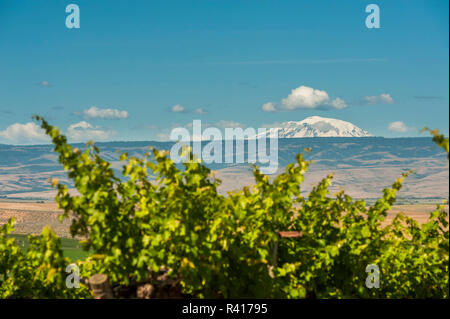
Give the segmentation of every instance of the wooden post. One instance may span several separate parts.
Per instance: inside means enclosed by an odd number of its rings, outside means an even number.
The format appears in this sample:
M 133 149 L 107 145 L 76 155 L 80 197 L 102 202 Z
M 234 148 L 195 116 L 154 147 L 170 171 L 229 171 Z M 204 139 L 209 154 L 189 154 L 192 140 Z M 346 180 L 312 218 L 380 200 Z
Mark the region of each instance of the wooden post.
M 279 239 L 284 238 L 300 238 L 303 236 L 301 232 L 295 231 L 278 231 L 277 233 L 276 231 L 277 238 L 272 249 L 272 260 L 271 265 L 275 267 L 276 267 L 277 263 L 278 253 L 278 249 Z
M 271 266 L 276 267 L 277 263 L 278 253 L 278 248 L 279 236 L 277 232 L 277 238 L 275 242 L 274 241 L 274 246 L 272 248 L 272 254 Z
M 108 276 L 104 274 L 95 274 L 89 278 L 89 284 L 92 291 L 95 299 L 113 299 L 113 295 L 111 287 L 109 283 Z

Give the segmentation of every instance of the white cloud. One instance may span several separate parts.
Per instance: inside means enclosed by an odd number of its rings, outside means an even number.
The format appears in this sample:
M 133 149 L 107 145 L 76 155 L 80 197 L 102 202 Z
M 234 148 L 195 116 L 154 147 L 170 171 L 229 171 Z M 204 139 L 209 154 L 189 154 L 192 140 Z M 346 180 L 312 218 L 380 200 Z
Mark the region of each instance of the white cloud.
M 162 141 L 171 141 L 170 137 L 172 132 L 177 132 L 178 130 L 182 131 L 183 129 L 187 129 L 189 133 L 192 140 L 199 140 L 201 135 L 193 134 L 193 122 L 189 122 L 185 124 L 177 123 L 172 123 L 171 127 L 169 128 L 166 127 L 156 134 L 157 140 Z M 225 129 L 228 128 L 233 128 L 231 129 L 240 128 L 244 129 L 247 127 L 242 123 L 235 121 L 221 120 L 213 123 L 201 121 L 202 134 L 206 128 L 217 128 L 221 132 L 222 136 L 225 136 Z
M 316 108 L 328 109 L 332 108 L 337 109 L 342 109 L 347 107 L 347 103 L 340 98 L 338 98 L 331 100 L 327 92 L 322 90 L 318 90 L 310 87 L 304 86 L 300 86 L 300 87 L 293 89 L 287 98 L 282 99 L 280 106 L 271 102 L 267 103 L 262 106 L 262 110 L 268 112 L 280 111 L 284 110 L 286 111 L 298 109 L 318 109 Z
M 276 105 L 274 103 L 270 102 L 263 104 L 261 108 L 263 111 L 268 112 L 275 112 L 276 110 Z
M 4 130 L 0 132 L 0 136 L 10 142 L 21 144 L 31 144 L 36 143 L 49 142 L 50 138 L 45 135 L 45 131 L 40 127 L 36 124 L 32 122 L 29 122 L 25 124 L 16 123 L 11 125 Z
M 88 118 L 92 118 L 113 119 L 124 119 L 129 117 L 129 115 L 127 111 L 123 111 L 116 109 L 109 109 L 111 108 L 103 109 L 99 108 L 95 106 L 92 106 L 92 107 L 88 109 L 83 111 L 84 116 Z
M 209 113 L 208 110 L 207 110 L 203 108 L 189 109 L 180 104 L 176 104 L 170 108 L 170 111 L 176 113 L 190 113 L 204 115 Z
M 39 84 L 40 86 L 47 87 L 51 86 L 49 82 L 47 81 L 41 81 Z
M 170 141 L 170 134 L 166 133 L 158 133 L 156 136 L 158 141 Z
M 85 121 L 81 121 L 81 122 L 70 125 L 67 130 L 66 134 L 68 138 L 74 141 L 83 141 L 92 140 L 96 141 L 101 140 L 105 140 L 111 137 L 114 133 L 113 131 L 107 130 L 97 127 L 92 126 L 91 124 Z
M 388 129 L 391 131 L 404 133 L 414 128 L 409 128 L 404 122 L 400 121 L 394 121 L 389 124 Z
M 286 98 L 282 100 L 282 104 L 288 109 L 305 108 L 315 108 L 318 106 L 328 102 L 329 98 L 327 92 L 319 90 L 304 86 L 301 86 L 292 90 L 290 95 Z
M 194 110 L 194 113 L 199 114 L 208 114 L 208 111 L 207 111 L 202 108 L 198 108 Z
M 172 112 L 180 113 L 185 111 L 185 110 L 184 106 L 180 105 L 181 104 L 177 104 L 173 106 L 171 110 L 172 110 Z
M 222 128 L 243 128 L 244 126 L 243 124 L 235 121 L 231 121 L 221 120 L 212 125 L 213 127 Z
M 236 61 L 227 61 L 211 62 L 207 64 L 241 65 L 256 65 L 287 64 L 285 65 L 292 64 L 338 64 L 342 63 L 375 62 L 384 62 L 388 60 L 384 58 L 342 58 L 340 59 L 314 59 L 292 60 L 258 60 Z
M 337 98 L 330 102 L 330 104 L 331 106 L 336 109 L 342 109 L 347 107 L 347 103 L 342 99 L 341 98 Z
M 395 102 L 391 95 L 386 93 L 383 93 L 377 96 L 365 96 L 363 100 L 364 104 L 392 104 Z
M 245 125 L 241 123 L 235 121 L 221 120 L 220 121 L 213 123 L 209 123 L 202 121 L 201 123 L 202 129 L 215 127 L 216 128 L 222 128 L 220 129 L 229 128 L 241 128 L 245 127 Z M 187 128 L 192 128 L 193 126 L 193 122 L 190 122 L 183 126 Z M 179 127 L 178 125 L 174 125 L 173 127 Z

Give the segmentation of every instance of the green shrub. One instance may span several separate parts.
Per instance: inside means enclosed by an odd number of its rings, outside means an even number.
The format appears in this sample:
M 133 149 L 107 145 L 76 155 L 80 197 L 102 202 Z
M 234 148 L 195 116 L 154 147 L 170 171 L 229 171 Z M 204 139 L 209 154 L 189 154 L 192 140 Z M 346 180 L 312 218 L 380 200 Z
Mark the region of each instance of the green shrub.
M 14 240 L 15 239 L 7 236 L 13 231 L 14 219 L 10 219 L 6 224 L 1 226 L 0 231 L 0 298 L 14 297 L 15 298 L 69 298 L 90 297 L 89 289 L 85 286 L 81 286 L 80 289 L 67 289 L 65 284 L 67 275 L 66 268 L 70 263 L 70 259 L 63 256 L 60 239 L 56 236 L 52 230 L 47 227 L 43 229 L 42 234 L 38 237 L 28 236 L 29 245 L 24 252 Z
M 221 182 L 214 178 L 209 169 L 192 159 L 180 171 L 168 157 L 168 153 L 154 149 L 142 159 L 122 154 L 124 180 L 116 177 L 109 163 L 100 157 L 98 148 L 90 142 L 84 152 L 73 148 L 59 131 L 40 117 L 36 117 L 52 140 L 60 160 L 80 195 L 70 195 L 66 185 L 53 181 L 58 190 L 56 201 L 64 211 L 60 218 L 67 218 L 71 212 L 75 215 L 70 228 L 72 236 L 84 236 L 83 248 L 95 253 L 85 261 L 78 263 L 85 278 L 95 273 L 106 273 L 114 284 L 128 285 L 132 282 L 146 282 L 150 271 L 158 271 L 162 265 L 170 270 L 169 275 L 180 283 L 185 293 L 208 298 L 274 297 L 279 298 L 347 298 L 364 297 L 403 298 L 430 297 L 449 298 L 448 267 L 449 246 L 447 214 L 441 206 L 431 213 L 428 222 L 420 226 L 412 219 L 399 214 L 387 227 L 381 225 L 393 203 L 406 175 L 398 179 L 373 206 L 369 207 L 362 201 L 354 200 L 343 192 L 331 197 L 328 191 L 333 176 L 326 177 L 304 198 L 299 191 L 309 164 L 301 155 L 272 181 L 254 166 L 255 184 L 224 196 L 216 191 Z M 48 230 L 22 255 L 13 242 L 4 235 L 12 225 L 8 223 L 0 233 L 0 280 L 0 296 L 89 297 L 84 285 L 79 291 L 64 288 L 62 272 L 68 261 L 62 257 L 57 238 Z M 380 288 L 368 289 L 365 284 L 368 264 L 376 264 L 380 270 Z M 276 231 L 302 231 L 302 238 L 277 238 Z M 448 138 L 435 137 L 436 141 L 448 151 Z M 279 249 L 276 261 L 271 257 L 277 241 Z

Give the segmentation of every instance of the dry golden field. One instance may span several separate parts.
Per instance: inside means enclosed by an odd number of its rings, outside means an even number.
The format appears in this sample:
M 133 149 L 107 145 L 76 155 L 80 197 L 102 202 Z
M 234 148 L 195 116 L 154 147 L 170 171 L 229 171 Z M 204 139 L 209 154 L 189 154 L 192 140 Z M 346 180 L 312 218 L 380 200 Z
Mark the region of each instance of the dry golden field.
M 15 234 L 32 234 L 36 235 L 41 233 L 43 227 L 49 225 L 60 237 L 70 237 L 69 229 L 70 221 L 66 219 L 62 223 L 58 221 L 57 216 L 62 212 L 57 207 L 57 203 L 47 202 L 49 203 L 23 202 L 7 202 L 0 201 L 0 224 L 6 223 L 9 218 L 13 217 L 16 219 L 15 230 Z
M 436 205 L 426 204 L 411 204 L 409 205 L 400 205 L 394 206 L 392 210 L 388 214 L 385 223 L 389 223 L 398 213 L 402 213 L 416 220 L 421 224 L 427 221 L 429 217 L 430 212 L 436 209 Z M 449 210 L 449 205 L 444 206 L 447 213 Z
M 15 217 L 17 222 L 15 226 L 15 233 L 20 234 L 39 234 L 44 226 L 49 225 L 60 237 L 70 237 L 69 228 L 70 224 L 70 220 L 65 219 L 63 223 L 58 222 L 57 216 L 62 212 L 57 207 L 56 203 L 52 202 L 39 203 L 33 202 L 16 202 L 0 201 L 0 224 L 4 224 L 10 217 Z M 402 212 L 406 215 L 415 219 L 420 223 L 425 222 L 428 218 L 430 212 L 435 209 L 436 205 L 426 204 L 413 204 L 411 205 L 400 205 L 396 206 L 389 212 L 385 223 L 389 223 L 396 214 Z M 448 211 L 448 204 L 445 209 Z

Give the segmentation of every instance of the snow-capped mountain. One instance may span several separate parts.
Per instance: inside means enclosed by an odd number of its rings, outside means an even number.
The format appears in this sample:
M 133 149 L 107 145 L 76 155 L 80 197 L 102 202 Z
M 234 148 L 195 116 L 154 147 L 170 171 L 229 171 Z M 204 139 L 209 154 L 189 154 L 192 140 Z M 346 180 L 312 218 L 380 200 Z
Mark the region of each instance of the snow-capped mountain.
M 352 124 L 352 123 L 341 120 L 316 116 L 312 116 L 300 121 L 290 121 L 281 123 L 277 125 L 279 138 L 290 138 L 313 137 L 364 137 L 373 136 L 366 131 Z M 258 136 L 271 135 L 275 133 L 274 128 L 270 128 L 265 134 Z

